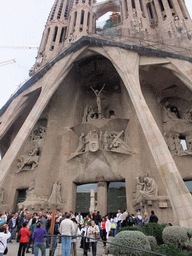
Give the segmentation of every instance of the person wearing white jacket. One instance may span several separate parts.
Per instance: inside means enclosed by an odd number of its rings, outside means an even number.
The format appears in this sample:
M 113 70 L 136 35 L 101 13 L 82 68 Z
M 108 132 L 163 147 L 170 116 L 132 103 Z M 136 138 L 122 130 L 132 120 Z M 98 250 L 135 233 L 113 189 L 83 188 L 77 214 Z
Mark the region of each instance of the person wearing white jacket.
M 0 228 L 0 256 L 3 256 L 4 254 L 4 252 L 7 247 L 7 238 L 8 240 L 11 236 L 11 234 L 8 229 L 8 225 L 6 225 Z
M 107 214 L 105 218 L 106 220 L 106 230 L 107 236 L 106 234 L 107 241 L 109 237 L 109 233 L 111 232 L 111 224 L 110 219 L 109 221 Z
M 92 247 L 92 255 L 95 256 L 96 256 L 97 250 L 97 241 L 95 240 L 96 236 L 96 235 L 100 233 L 99 228 L 95 223 L 93 220 L 91 223 L 91 225 L 88 230 L 88 232 L 90 240 Z

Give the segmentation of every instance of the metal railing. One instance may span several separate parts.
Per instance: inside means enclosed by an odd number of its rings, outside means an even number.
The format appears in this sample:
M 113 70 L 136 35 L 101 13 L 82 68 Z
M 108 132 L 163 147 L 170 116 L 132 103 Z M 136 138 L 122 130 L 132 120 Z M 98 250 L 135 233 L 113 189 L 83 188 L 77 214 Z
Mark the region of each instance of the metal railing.
M 62 237 L 71 237 L 72 239 L 72 243 L 71 252 L 70 256 L 78 255 L 82 255 L 85 250 L 85 243 L 83 243 L 83 248 L 82 246 L 80 250 L 80 241 L 82 238 L 89 239 L 90 239 L 90 237 L 85 236 L 83 237 L 79 235 L 80 236 L 74 236 L 56 235 L 46 235 L 46 243 L 48 246 L 47 242 L 49 241 L 50 245 L 51 245 L 49 249 L 49 256 L 54 256 L 52 255 L 58 256 L 62 256 L 62 241 L 61 243 Z M 154 255 L 159 256 L 165 256 L 165 255 L 142 249 L 140 249 L 112 242 L 105 241 L 101 239 L 97 239 L 91 238 L 92 241 L 93 240 L 94 240 L 99 243 L 105 243 L 110 246 L 111 245 L 115 246 L 120 249 L 119 250 L 119 253 L 117 248 L 117 252 L 115 255 L 119 256 L 128 255 L 132 255 L 136 256 L 137 255 L 150 256 Z M 108 254 L 108 247 L 106 247 L 102 254 Z M 121 252 L 121 248 L 123 248 L 128 251 L 122 254 Z M 55 246 L 54 241 L 55 243 L 55 239 L 57 243 L 56 248 L 52 248 Z M 91 246 L 90 244 L 88 251 L 91 251 Z M 74 250 L 78 251 L 77 252 L 77 254 L 74 253 Z M 74 239 L 78 241 L 75 242 Z M 97 253 L 97 255 L 101 255 L 99 254 Z

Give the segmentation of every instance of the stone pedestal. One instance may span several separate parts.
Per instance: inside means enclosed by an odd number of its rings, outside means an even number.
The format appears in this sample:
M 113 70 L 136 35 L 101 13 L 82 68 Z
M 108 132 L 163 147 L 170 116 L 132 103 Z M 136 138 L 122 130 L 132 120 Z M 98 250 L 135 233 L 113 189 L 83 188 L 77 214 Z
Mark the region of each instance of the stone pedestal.
M 107 183 L 104 181 L 100 181 L 98 182 L 97 183 L 97 210 L 100 211 L 100 215 L 103 216 L 107 214 Z

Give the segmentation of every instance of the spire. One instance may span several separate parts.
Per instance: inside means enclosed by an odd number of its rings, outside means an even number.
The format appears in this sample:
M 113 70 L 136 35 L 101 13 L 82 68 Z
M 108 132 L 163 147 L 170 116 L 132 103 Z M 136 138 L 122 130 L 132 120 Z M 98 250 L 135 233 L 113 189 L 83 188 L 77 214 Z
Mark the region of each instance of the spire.
M 95 4 L 95 0 L 55 0 L 49 16 L 44 30 L 35 65 L 31 71 L 31 76 L 43 66 L 58 55 L 71 44 L 83 36 L 90 35 L 94 37 L 106 38 L 112 40 L 117 40 L 121 42 L 129 44 L 142 45 L 146 47 L 159 48 L 170 52 L 172 46 L 173 48 L 172 52 L 177 53 L 183 48 L 185 53 L 190 54 L 185 50 L 191 48 L 192 28 L 192 22 L 186 7 L 184 0 L 106 0 Z M 96 27 L 96 20 L 109 11 L 113 12 L 110 18 L 113 26 L 106 32 L 99 27 L 99 33 Z

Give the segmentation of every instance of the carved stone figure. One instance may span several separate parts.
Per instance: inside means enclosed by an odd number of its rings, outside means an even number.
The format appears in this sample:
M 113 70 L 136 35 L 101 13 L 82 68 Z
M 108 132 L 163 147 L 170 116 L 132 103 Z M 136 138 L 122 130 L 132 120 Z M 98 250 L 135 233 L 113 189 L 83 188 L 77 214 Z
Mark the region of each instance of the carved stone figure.
M 83 132 L 79 138 L 79 144 L 75 152 L 76 153 L 85 151 L 85 142 L 86 144 L 85 139 L 85 135 Z
M 168 147 L 171 152 L 175 152 L 176 150 L 175 137 L 172 133 L 167 139 L 167 143 Z
M 35 145 L 31 152 L 30 151 L 28 155 L 21 155 L 18 159 L 20 163 L 18 165 L 18 171 L 15 172 L 18 173 L 22 171 L 23 171 L 25 166 L 29 166 L 30 168 L 30 170 L 34 170 L 34 168 L 38 166 L 39 160 L 39 147 L 36 145 Z
M 51 195 L 49 199 L 48 198 L 48 203 L 55 203 L 53 204 L 58 203 L 62 203 L 61 192 L 61 185 L 60 181 L 56 181 L 53 185 L 53 187 Z
M 138 198 L 140 195 L 140 191 L 142 191 L 144 187 L 144 180 L 141 174 L 139 177 L 136 177 L 136 183 L 137 181 L 136 190 L 136 196 L 134 197 Z
M 94 90 L 92 86 L 90 88 L 92 89 L 96 96 L 97 105 L 98 109 L 98 117 L 100 120 L 102 116 L 101 105 L 101 93 L 103 90 L 105 86 L 105 84 L 104 84 L 100 91 L 96 90 Z
M 93 107 L 90 106 L 88 110 L 87 119 L 86 117 L 87 122 L 90 121 L 92 121 L 94 118 L 96 113 L 94 112 Z
M 85 138 L 86 148 L 85 146 L 85 151 L 89 151 L 89 143 L 92 137 L 92 131 L 89 131 Z
M 108 142 L 109 134 L 107 130 L 104 134 L 103 139 L 103 148 L 106 150 L 108 150 Z
M 170 132 L 172 133 L 176 133 L 180 134 L 186 132 L 188 132 L 192 130 L 192 121 L 190 120 L 181 119 L 179 115 L 178 109 L 174 106 L 171 106 L 169 102 L 166 102 L 166 103 L 164 106 L 162 111 L 163 127 L 165 135 L 166 135 Z
M 113 140 L 110 146 L 109 147 L 110 149 L 114 148 L 118 148 L 121 144 L 122 140 L 120 140 L 120 136 L 122 135 L 124 131 L 121 131 L 118 135 L 114 135 L 116 134 L 112 135 Z
M 157 196 L 158 194 L 158 187 L 154 179 L 153 178 L 145 177 L 143 181 L 144 181 L 144 184 L 142 190 L 139 191 L 141 192 L 139 192 L 141 196 L 145 197 L 148 196 Z
M 44 137 L 46 132 L 46 128 L 42 126 L 38 127 L 40 128 L 34 130 L 33 132 L 32 130 L 31 136 L 31 140 L 35 140 L 33 141 L 38 140 L 45 138 Z
M 184 115 L 184 119 L 187 121 L 192 121 L 192 108 L 190 108 Z
M 89 140 L 89 150 L 92 152 L 96 152 L 99 148 L 99 144 L 98 135 L 96 131 L 97 130 L 94 130 Z
M 3 203 L 4 199 L 4 189 L 2 187 L 0 190 L 0 203 Z
M 84 110 L 84 113 L 82 121 L 82 123 L 86 123 L 87 122 L 87 118 L 89 113 L 89 107 L 87 104 Z
M 183 153 L 183 148 L 181 142 L 181 141 L 178 134 L 176 134 L 175 137 L 175 143 L 177 154 L 180 155 L 181 153 L 182 151 Z
M 182 29 L 182 25 L 177 14 L 176 16 L 175 14 L 174 19 L 175 25 L 177 30 L 180 32 L 181 32 L 183 28 Z
M 105 181 L 103 176 L 98 176 L 97 179 L 97 184 L 100 188 L 100 186 L 104 186 L 105 185 Z

